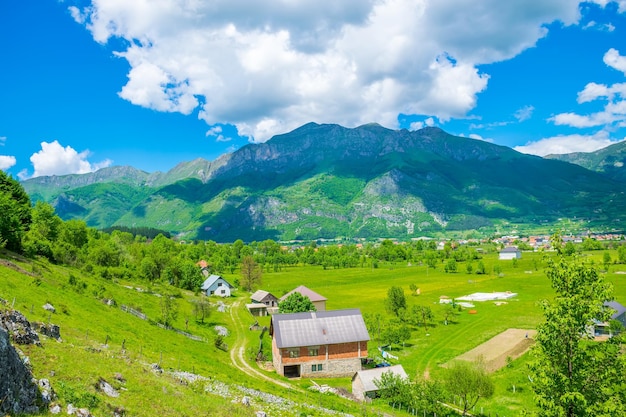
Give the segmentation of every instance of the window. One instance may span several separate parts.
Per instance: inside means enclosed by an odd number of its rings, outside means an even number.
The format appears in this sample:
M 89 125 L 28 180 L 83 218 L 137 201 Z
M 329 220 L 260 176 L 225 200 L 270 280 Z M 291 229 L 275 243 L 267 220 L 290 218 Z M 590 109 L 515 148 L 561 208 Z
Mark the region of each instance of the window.
M 300 356 L 299 353 L 299 349 L 288 349 L 286 355 L 284 356 L 288 356 L 290 358 L 297 358 Z
M 222 286 L 223 283 L 222 282 L 218 282 L 217 286 L 219 287 Z
M 226 292 L 226 291 L 222 289 L 220 293 L 223 294 L 227 293 Z
M 308 355 L 311 356 L 318 356 L 319 354 L 319 347 L 315 346 L 316 347 L 309 347 L 308 350 Z
M 314 372 L 318 372 L 323 370 L 323 368 L 322 364 L 315 364 L 311 366 L 311 371 Z

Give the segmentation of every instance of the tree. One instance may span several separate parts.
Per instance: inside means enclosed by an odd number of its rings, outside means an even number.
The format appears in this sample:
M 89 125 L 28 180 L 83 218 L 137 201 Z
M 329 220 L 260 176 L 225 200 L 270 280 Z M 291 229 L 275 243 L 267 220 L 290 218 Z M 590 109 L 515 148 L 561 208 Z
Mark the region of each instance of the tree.
M 385 400 L 394 407 L 397 406 L 406 406 L 412 402 L 412 392 L 410 380 L 390 371 L 386 371 L 381 374 L 380 379 L 376 378 L 373 381 L 378 390 L 380 397 Z
M 463 361 L 454 361 L 447 370 L 444 375 L 444 384 L 449 393 L 460 398 L 463 415 L 465 416 L 470 409 L 476 405 L 480 398 L 489 398 L 494 394 L 495 386 L 481 361 L 474 363 Z
M 623 357 L 621 353 L 621 337 L 613 337 L 604 342 L 595 342 L 589 330 L 596 321 L 605 322 L 610 319 L 610 310 L 604 306 L 605 302 L 612 299 L 612 288 L 592 265 L 583 263 L 577 258 L 566 260 L 560 238 L 557 234 L 551 241 L 557 252 L 557 256 L 548 260 L 546 273 L 556 294 L 551 301 L 543 300 L 542 305 L 545 321 L 538 326 L 530 369 L 530 376 L 537 404 L 540 410 L 536 414 L 540 416 L 578 417 L 626 415 L 626 395 L 622 387 L 626 381 Z
M 403 289 L 397 286 L 393 286 L 388 289 L 387 296 L 385 303 L 387 311 L 397 316 L 399 316 L 400 309 L 406 309 L 406 300 Z
M 397 321 L 390 321 L 385 327 L 382 332 L 381 337 L 383 343 L 387 345 L 398 344 L 404 344 L 411 336 L 411 332 L 408 326 L 402 323 L 398 323 Z
M 196 323 L 200 317 L 200 323 L 204 323 L 205 318 L 207 318 L 210 314 L 210 305 L 208 301 L 203 297 L 193 302 L 193 309 L 195 317 Z
M 23 233 L 23 228 L 18 211 L 18 204 L 7 194 L 0 193 L 0 211 L 2 214 L 0 217 L 0 246 L 15 251 L 20 251 Z
M 448 323 L 454 321 L 452 320 L 460 314 L 458 308 L 452 303 L 448 303 L 444 305 L 443 315 L 444 321 L 444 325 L 448 325 Z
M 453 273 L 457 272 L 457 264 L 455 259 L 453 258 L 451 258 L 447 260 L 444 266 L 444 271 L 447 273 Z
M 280 313 L 290 313 L 303 312 L 316 311 L 315 307 L 311 300 L 306 296 L 303 295 L 298 292 L 292 292 L 286 299 L 279 303 L 278 307 Z
M 414 318 L 415 323 L 420 326 L 421 326 L 427 331 L 429 325 L 433 318 L 432 310 L 430 306 L 413 306 L 411 310 L 411 314 Z
M 241 282 L 242 287 L 247 291 L 252 291 L 252 289 L 260 285 L 262 276 L 262 270 L 260 266 L 256 263 L 253 257 L 248 255 L 242 259 L 241 273 L 242 277 Z
M 178 304 L 174 298 L 174 297 L 168 294 L 163 294 L 160 300 L 161 316 L 161 322 L 165 327 L 170 327 L 174 320 L 175 321 L 178 316 Z

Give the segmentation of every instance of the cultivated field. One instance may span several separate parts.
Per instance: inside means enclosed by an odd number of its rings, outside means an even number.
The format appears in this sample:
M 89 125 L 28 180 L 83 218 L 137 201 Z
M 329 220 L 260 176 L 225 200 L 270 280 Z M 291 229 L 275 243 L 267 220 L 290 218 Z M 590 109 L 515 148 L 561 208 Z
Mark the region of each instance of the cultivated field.
M 471 350 L 455 358 L 455 360 L 463 360 L 473 362 L 481 360 L 484 362 L 485 366 L 490 373 L 498 370 L 506 365 L 508 360 L 512 360 L 516 359 L 526 352 L 527 352 L 534 342 L 533 338 L 536 334 L 536 330 L 522 329 L 508 329 Z

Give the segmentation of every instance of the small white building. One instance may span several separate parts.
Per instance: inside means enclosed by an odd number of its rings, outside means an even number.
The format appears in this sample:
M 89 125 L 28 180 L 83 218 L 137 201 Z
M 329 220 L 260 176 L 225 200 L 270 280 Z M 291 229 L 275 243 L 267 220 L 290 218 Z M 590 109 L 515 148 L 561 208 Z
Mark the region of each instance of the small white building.
M 392 366 L 376 368 L 358 371 L 352 378 L 352 393 L 358 400 L 363 401 L 367 398 L 375 398 L 378 394 L 378 388 L 376 385 L 376 380 L 380 380 L 383 373 L 390 372 L 398 376 L 403 379 L 409 379 L 401 364 Z
M 517 247 L 513 246 L 509 246 L 502 249 L 499 253 L 499 260 L 505 260 L 520 259 L 521 257 L 521 252 Z
M 231 297 L 231 289 L 234 287 L 219 275 L 210 275 L 204 282 L 201 287 L 201 290 L 205 292 L 207 296 L 215 295 L 223 297 Z

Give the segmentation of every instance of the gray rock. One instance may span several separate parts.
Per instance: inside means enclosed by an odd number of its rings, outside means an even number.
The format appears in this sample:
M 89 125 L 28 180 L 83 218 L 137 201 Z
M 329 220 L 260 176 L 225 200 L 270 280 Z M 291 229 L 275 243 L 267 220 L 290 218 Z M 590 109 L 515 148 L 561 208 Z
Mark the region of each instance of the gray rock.
M 223 326 L 218 326 L 220 325 L 214 327 L 214 329 L 218 335 L 223 336 L 228 336 L 229 332 L 227 328 Z
M 43 307 L 44 310 L 54 313 L 56 311 L 55 307 L 50 304 L 51 303 L 46 303 Z
M 114 398 L 120 397 L 119 396 L 119 392 L 114 388 L 105 380 L 101 377 L 97 385 L 97 388 L 108 396 Z
M 50 406 L 49 411 L 52 414 L 57 414 L 61 413 L 62 409 L 61 409 L 60 405 L 56 404 Z
M 29 344 L 33 344 L 40 345 L 39 337 L 32 327 L 30 323 L 19 311 L 13 310 L 7 310 L 9 311 L 0 312 L 0 328 L 3 328 L 10 336 L 13 342 L 24 345 Z
M 33 322 L 33 328 L 41 334 L 54 339 L 59 340 L 61 339 L 60 334 L 60 329 L 58 325 L 52 324 L 48 324 L 40 322 Z

